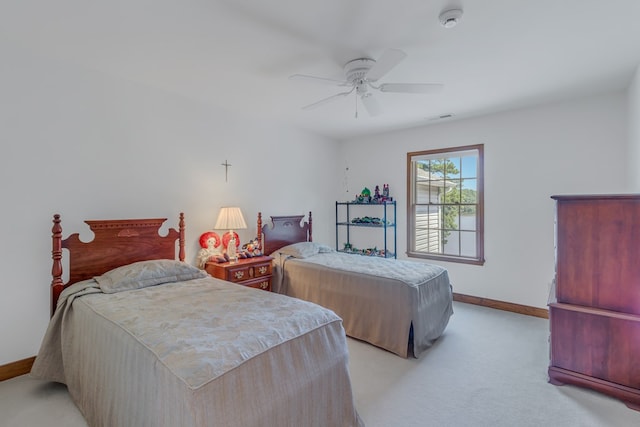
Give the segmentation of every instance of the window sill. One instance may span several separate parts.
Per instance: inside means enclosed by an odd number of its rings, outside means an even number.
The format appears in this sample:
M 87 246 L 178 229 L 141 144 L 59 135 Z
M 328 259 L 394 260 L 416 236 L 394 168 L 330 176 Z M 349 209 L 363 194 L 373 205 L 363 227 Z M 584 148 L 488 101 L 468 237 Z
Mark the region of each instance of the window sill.
M 459 263 L 483 266 L 485 261 L 484 259 L 458 257 L 454 256 L 442 255 L 428 254 L 420 252 L 409 252 L 408 250 L 407 255 L 410 258 L 414 258 L 427 259 L 441 261 Z

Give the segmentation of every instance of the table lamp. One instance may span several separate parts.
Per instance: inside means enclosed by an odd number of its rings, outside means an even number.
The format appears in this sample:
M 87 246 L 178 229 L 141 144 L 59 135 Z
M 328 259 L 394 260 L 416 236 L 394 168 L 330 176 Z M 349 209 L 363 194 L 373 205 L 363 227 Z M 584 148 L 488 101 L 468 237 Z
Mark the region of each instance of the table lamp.
M 221 207 L 214 229 L 227 229 L 230 237 L 226 249 L 230 262 L 237 262 L 237 244 L 234 230 L 248 228 L 239 207 Z

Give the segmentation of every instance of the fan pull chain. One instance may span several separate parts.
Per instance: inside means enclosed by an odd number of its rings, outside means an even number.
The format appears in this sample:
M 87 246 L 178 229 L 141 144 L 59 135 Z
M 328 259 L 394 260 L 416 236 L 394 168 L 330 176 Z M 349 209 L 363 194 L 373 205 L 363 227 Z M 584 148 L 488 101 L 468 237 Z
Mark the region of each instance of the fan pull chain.
M 358 97 L 356 96 L 354 97 L 355 101 L 355 119 L 359 118 L 358 117 Z

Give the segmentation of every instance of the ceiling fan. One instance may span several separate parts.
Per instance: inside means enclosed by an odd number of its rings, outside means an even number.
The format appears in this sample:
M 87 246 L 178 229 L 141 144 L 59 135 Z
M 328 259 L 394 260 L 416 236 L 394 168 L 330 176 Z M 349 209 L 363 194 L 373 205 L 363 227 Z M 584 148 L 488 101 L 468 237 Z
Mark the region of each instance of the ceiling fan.
M 290 75 L 289 80 L 302 80 L 350 88 L 344 91 L 302 107 L 305 110 L 313 109 L 330 102 L 347 96 L 355 92 L 356 96 L 360 97 L 365 108 L 370 116 L 375 116 L 382 112 L 374 95 L 374 91 L 402 93 L 432 93 L 440 91 L 444 85 L 432 83 L 384 83 L 378 84 L 376 82 L 396 66 L 407 56 L 405 52 L 397 49 L 387 49 L 377 61 L 370 58 L 360 58 L 349 61 L 344 65 L 345 80 L 339 80 L 300 74 Z M 357 115 L 357 102 L 356 104 L 356 119 Z

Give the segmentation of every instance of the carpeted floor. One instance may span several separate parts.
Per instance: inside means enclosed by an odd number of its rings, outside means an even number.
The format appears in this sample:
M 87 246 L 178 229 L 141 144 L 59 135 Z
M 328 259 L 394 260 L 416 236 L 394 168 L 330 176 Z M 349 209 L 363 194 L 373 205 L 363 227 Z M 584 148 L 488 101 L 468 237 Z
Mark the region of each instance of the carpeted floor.
M 547 383 L 549 320 L 455 302 L 455 312 L 443 336 L 419 359 L 402 359 L 361 342 L 349 340 L 352 381 L 358 409 L 368 427 L 413 426 L 449 426 L 454 427 L 477 426 L 581 426 L 640 426 L 640 412 L 633 411 L 619 401 L 591 391 L 571 386 L 557 387 Z
M 367 344 L 349 339 L 352 381 L 358 410 L 368 427 L 449 426 L 453 427 L 478 426 L 578 426 L 583 427 L 622 426 L 640 426 L 640 412 L 632 411 L 619 401 L 591 391 L 571 386 L 556 387 L 547 383 L 548 347 L 548 320 L 541 319 L 455 302 L 455 313 L 443 337 L 419 359 L 403 359 Z M 64 386 L 33 380 L 27 375 L 0 382 L 0 427 L 78 427 L 87 425 L 70 399 Z

